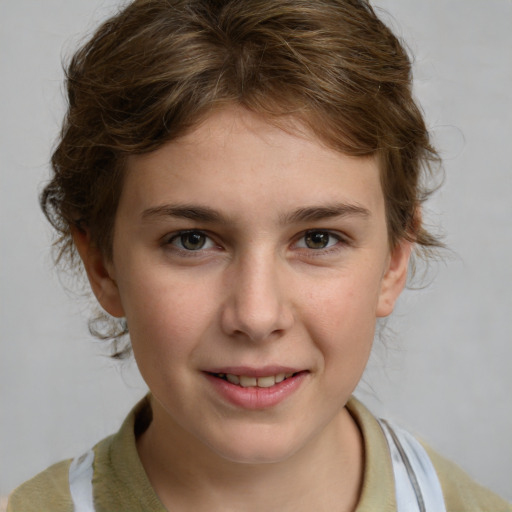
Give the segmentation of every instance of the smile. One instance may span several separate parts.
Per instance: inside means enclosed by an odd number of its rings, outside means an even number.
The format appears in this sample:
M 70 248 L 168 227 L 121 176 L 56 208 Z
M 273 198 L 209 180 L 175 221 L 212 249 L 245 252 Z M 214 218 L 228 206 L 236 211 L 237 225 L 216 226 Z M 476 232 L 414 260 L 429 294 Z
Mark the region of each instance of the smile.
M 242 375 L 238 375 L 227 373 L 218 373 L 214 375 L 219 378 L 227 381 L 232 384 L 245 388 L 251 387 L 268 388 L 280 383 L 294 375 L 294 373 L 280 373 L 276 375 L 273 375 L 257 377 Z
M 249 410 L 261 410 L 277 406 L 299 391 L 303 384 L 307 380 L 310 373 L 308 370 L 296 370 L 280 367 L 254 369 L 250 368 L 222 368 L 203 372 L 214 391 L 224 400 L 238 408 Z

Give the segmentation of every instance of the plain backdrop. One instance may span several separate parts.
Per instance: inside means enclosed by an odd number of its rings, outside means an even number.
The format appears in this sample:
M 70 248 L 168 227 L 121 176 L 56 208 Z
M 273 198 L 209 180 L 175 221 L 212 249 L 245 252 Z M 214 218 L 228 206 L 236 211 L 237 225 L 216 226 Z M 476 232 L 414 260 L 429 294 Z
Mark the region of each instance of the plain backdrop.
M 407 42 L 415 58 L 416 93 L 426 113 L 428 123 L 445 160 L 446 181 L 443 188 L 431 202 L 424 216 L 433 224 L 442 226 L 450 249 L 445 261 L 430 273 L 431 285 L 419 291 L 407 291 L 376 349 L 357 395 L 378 414 L 402 423 L 491 489 L 512 500 L 512 16 L 512 0 L 383 0 L 377 3 L 394 15 L 382 15 Z M 1 0 L 0 5 L 0 161 L 0 496 L 57 460 L 77 455 L 117 428 L 135 401 L 146 392 L 133 363 L 114 363 L 102 354 L 108 352 L 87 333 L 87 302 L 64 290 L 51 262 L 51 232 L 38 207 L 37 194 L 48 175 L 48 161 L 63 112 L 61 60 L 120 2 L 101 0 Z

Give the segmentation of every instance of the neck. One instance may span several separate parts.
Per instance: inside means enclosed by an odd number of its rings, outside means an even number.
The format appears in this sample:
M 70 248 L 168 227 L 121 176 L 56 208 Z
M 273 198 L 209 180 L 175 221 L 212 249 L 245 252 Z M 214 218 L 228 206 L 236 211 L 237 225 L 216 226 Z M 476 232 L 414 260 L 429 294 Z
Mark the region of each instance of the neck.
M 302 448 L 285 459 L 278 462 L 259 464 L 238 463 L 223 458 L 167 418 L 163 419 L 156 406 L 152 423 L 136 442 L 142 463 L 152 485 L 167 510 L 204 512 L 245 510 L 249 512 L 269 509 L 298 512 L 314 510 L 319 512 L 332 510 L 353 512 L 356 508 L 362 484 L 364 454 L 362 436 L 353 419 L 345 408 Z

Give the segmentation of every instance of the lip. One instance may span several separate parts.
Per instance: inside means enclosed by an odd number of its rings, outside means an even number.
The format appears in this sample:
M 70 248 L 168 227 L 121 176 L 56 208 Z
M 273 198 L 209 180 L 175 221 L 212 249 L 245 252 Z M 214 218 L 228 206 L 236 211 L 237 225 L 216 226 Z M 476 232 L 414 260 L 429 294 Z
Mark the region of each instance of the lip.
M 264 368 L 230 367 L 224 367 L 219 370 L 204 372 L 206 378 L 213 389 L 223 400 L 238 408 L 249 410 L 260 410 L 267 409 L 278 406 L 296 392 L 297 392 L 306 379 L 309 372 L 305 371 L 295 370 L 291 368 L 273 366 Z M 294 373 L 294 375 L 268 388 L 252 387 L 244 388 L 213 375 L 219 373 L 230 373 L 236 375 L 243 375 L 251 377 L 261 377 L 283 373 Z
M 242 375 L 255 378 L 273 375 L 277 375 L 281 373 L 287 374 L 292 373 L 298 373 L 303 370 L 297 368 L 273 365 L 268 366 L 257 368 L 246 366 L 227 366 L 211 368 L 204 370 L 206 373 L 217 374 L 225 374 Z

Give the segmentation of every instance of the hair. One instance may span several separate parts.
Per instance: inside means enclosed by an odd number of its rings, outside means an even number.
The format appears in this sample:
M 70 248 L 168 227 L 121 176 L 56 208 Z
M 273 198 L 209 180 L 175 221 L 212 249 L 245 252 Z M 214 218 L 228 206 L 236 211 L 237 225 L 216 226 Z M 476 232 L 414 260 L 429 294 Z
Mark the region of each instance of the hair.
M 413 97 L 411 63 L 404 46 L 377 16 L 367 0 L 136 0 L 101 25 L 88 42 L 73 55 L 66 72 L 68 107 L 59 141 L 51 159 L 53 175 L 39 198 L 44 212 L 57 232 L 57 262 L 67 262 L 72 269 L 80 266 L 71 235 L 72 228 L 85 230 L 107 259 L 111 259 L 114 220 L 123 182 L 125 157 L 150 152 L 188 132 L 215 109 L 234 104 L 265 116 L 269 121 L 284 125 L 290 118 L 300 122 L 328 146 L 349 155 L 378 157 L 385 200 L 389 242 L 391 248 L 405 239 L 414 243 L 424 254 L 443 244 L 423 227 L 419 208 L 429 194 L 425 180 L 441 160 L 430 142 L 423 116 Z M 124 328 L 101 335 L 93 328 L 100 337 L 118 339 L 128 331 Z

